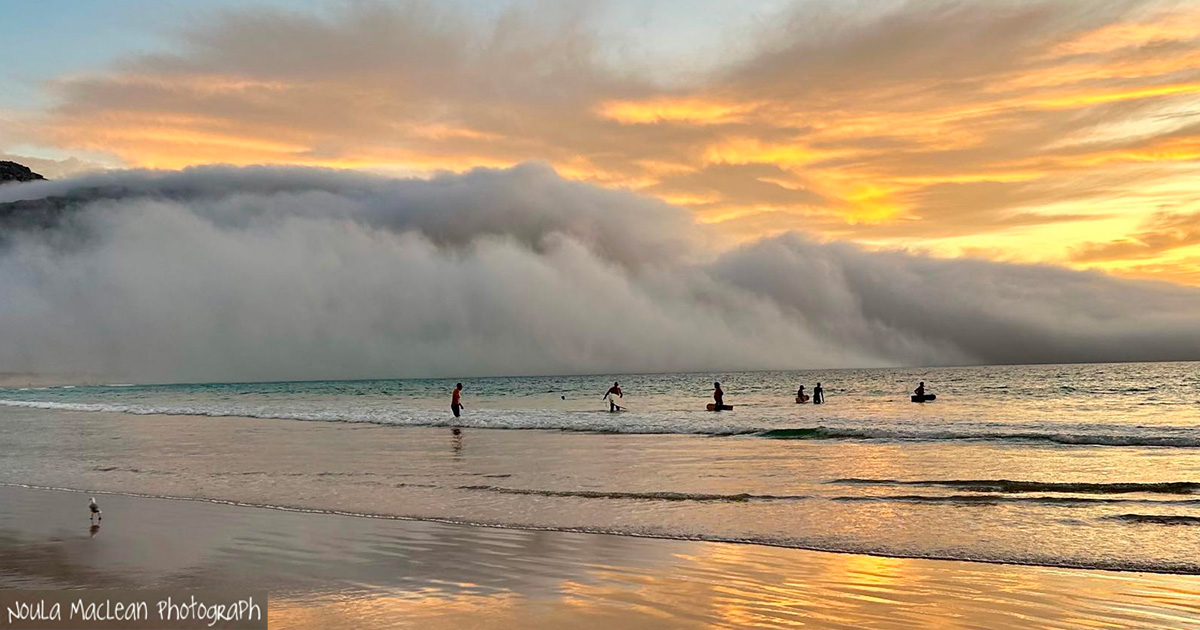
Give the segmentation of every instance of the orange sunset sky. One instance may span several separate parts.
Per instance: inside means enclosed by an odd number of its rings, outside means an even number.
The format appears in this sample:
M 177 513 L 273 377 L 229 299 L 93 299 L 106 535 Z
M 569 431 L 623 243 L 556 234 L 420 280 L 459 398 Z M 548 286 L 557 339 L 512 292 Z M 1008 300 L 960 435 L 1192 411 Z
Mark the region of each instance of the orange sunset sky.
M 866 246 L 1103 270 L 1114 274 L 1200 286 L 1200 2 L 1051 1 L 861 2 L 786 2 L 434 3 L 318 2 L 194 5 L 123 2 L 52 25 L 49 11 L 0 24 L 0 53 L 30 62 L 0 72 L 0 154 L 56 178 L 92 168 L 141 167 L 171 169 L 209 163 L 298 165 L 358 169 L 407 176 L 545 161 L 566 178 L 633 190 L 687 208 L 734 243 L 790 230 Z

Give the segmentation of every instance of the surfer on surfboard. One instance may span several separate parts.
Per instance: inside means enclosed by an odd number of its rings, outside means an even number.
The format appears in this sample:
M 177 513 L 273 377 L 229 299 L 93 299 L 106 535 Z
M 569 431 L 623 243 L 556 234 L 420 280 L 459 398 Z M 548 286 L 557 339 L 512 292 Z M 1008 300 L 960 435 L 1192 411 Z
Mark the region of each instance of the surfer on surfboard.
M 610 412 L 616 412 L 622 410 L 623 408 L 615 403 L 617 397 L 623 398 L 623 393 L 618 382 L 615 382 L 611 388 L 610 387 L 603 398 L 608 400 L 610 408 L 609 409 Z

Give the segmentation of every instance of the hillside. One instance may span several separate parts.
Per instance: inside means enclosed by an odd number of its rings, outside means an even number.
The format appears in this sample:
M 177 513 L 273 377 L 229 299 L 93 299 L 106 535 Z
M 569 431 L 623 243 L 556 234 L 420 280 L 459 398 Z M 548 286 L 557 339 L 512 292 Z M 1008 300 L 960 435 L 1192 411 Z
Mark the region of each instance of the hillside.
M 0 161 L 0 184 L 14 181 L 21 182 L 44 180 L 43 176 L 33 171 L 27 167 L 18 163 L 10 161 Z

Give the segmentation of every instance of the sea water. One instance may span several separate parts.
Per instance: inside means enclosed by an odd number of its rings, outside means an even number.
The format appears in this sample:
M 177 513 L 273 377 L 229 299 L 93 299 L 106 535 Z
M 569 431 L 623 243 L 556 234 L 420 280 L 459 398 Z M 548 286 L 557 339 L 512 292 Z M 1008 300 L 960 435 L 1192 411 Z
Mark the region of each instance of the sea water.
M 1 482 L 188 496 L 269 506 L 510 526 L 746 542 L 861 553 L 1200 574 L 1200 362 L 813 371 L 300 382 L 92 386 L 0 389 Z M 225 416 L 284 420 L 220 443 L 205 430 Z M 62 411 L 116 412 L 136 423 L 100 429 Z M 602 396 L 615 380 L 624 389 L 623 412 L 610 413 Z M 795 404 L 796 388 L 810 392 L 819 381 L 826 393 L 824 405 Z M 450 391 L 457 380 L 464 382 L 464 415 L 455 419 L 449 409 Z M 718 379 L 732 412 L 704 411 Z M 916 405 L 908 397 L 920 380 L 938 400 Z M 138 444 L 114 444 L 132 425 Z M 168 424 L 156 413 L 185 417 Z M 338 427 L 376 429 L 336 432 Z

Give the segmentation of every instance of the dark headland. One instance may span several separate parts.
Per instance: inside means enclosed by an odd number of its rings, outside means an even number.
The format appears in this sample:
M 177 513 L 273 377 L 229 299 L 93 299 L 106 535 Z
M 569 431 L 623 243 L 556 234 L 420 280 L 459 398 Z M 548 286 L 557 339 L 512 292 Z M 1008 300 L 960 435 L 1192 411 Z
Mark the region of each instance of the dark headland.
M 15 182 L 26 182 L 31 181 L 44 180 L 45 178 L 24 165 L 10 161 L 4 161 L 0 160 L 0 183 Z

